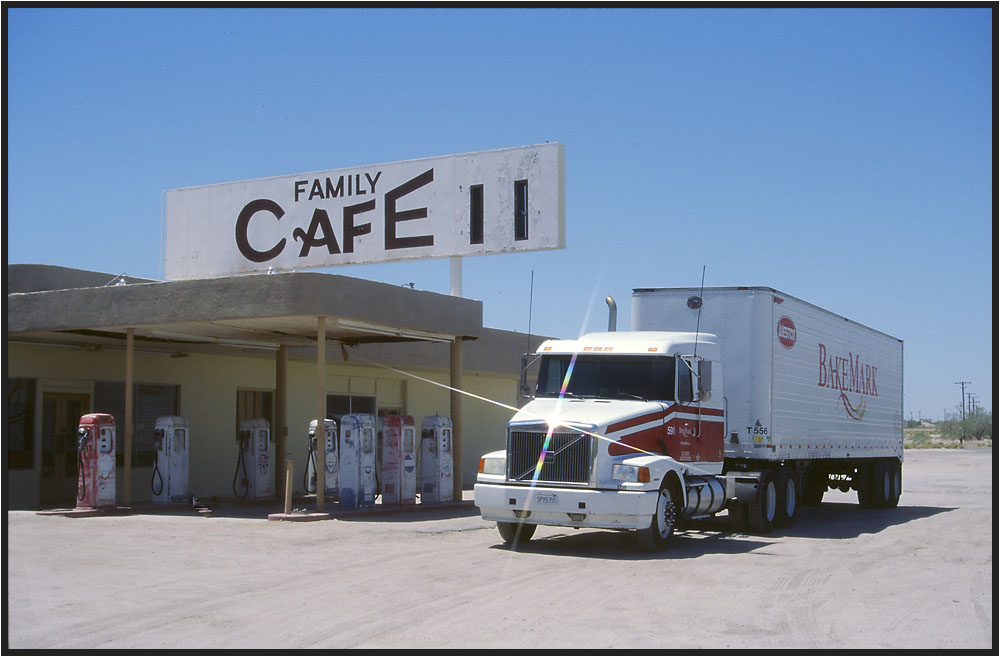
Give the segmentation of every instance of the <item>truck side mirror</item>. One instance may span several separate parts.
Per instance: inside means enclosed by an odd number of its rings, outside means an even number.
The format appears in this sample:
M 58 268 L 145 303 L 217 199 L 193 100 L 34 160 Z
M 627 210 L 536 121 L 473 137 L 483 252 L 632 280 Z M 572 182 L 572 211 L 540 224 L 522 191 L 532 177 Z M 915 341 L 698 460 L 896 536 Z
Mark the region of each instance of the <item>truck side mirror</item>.
M 712 390 L 712 361 L 706 361 L 700 358 L 676 355 L 676 376 L 676 402 L 707 401 L 711 398 Z
M 527 382 L 527 370 L 533 362 L 529 362 L 529 359 L 533 354 L 524 353 L 521 357 L 521 364 L 519 388 L 521 396 L 528 399 L 533 398 L 529 385 Z
M 712 361 L 699 360 L 698 365 L 698 370 L 697 401 L 707 401 L 711 399 L 712 391 Z

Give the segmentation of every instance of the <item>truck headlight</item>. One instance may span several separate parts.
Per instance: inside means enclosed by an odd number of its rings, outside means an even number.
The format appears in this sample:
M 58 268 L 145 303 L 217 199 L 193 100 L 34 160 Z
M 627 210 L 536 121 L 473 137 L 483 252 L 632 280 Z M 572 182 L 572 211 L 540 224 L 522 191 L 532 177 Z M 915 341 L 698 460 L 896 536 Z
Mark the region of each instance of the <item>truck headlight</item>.
M 650 482 L 649 468 L 642 466 L 620 464 L 614 464 L 612 470 L 612 479 L 628 482 L 645 483 Z
M 480 459 L 478 471 L 480 474 L 493 475 L 505 475 L 505 458 L 488 457 L 484 457 Z

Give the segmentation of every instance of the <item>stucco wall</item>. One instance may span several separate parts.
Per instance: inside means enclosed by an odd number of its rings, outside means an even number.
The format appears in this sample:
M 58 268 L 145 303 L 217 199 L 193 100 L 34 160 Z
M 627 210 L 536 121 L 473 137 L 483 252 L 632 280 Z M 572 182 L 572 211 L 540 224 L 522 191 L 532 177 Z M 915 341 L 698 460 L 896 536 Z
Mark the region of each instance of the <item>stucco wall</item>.
M 275 359 L 273 355 L 217 355 L 192 353 L 183 358 L 172 358 L 167 354 L 135 352 L 134 378 L 137 383 L 180 385 L 180 414 L 186 418 L 191 429 L 190 468 L 191 491 L 201 498 L 232 497 L 232 482 L 237 460 L 236 431 L 237 389 L 275 390 Z M 125 352 L 117 350 L 92 351 L 76 348 L 8 343 L 8 377 L 36 378 L 34 469 L 7 471 L 6 497 L 11 508 L 30 508 L 38 505 L 41 455 L 42 395 L 47 392 L 84 392 L 93 396 L 93 381 L 124 381 Z M 327 368 L 327 392 L 375 393 L 378 403 L 402 403 L 404 410 L 420 422 L 425 415 L 450 414 L 449 390 L 377 366 L 341 361 L 338 354 L 331 354 Z M 315 414 L 315 361 L 290 359 L 288 363 L 288 456 L 295 461 L 294 489 L 302 492 L 302 469 L 307 459 L 307 425 Z M 474 483 L 479 456 L 486 451 L 502 448 L 510 410 L 467 397 L 463 407 L 462 444 L 462 472 L 466 488 Z M 467 363 L 462 386 L 469 392 L 513 407 L 517 404 L 517 375 L 470 371 Z M 448 364 L 446 358 L 436 367 L 388 363 L 395 368 L 444 384 L 449 383 Z M 131 500 L 135 505 L 151 501 L 150 468 L 133 468 Z M 366 358 L 377 361 L 377 350 L 367 349 Z M 117 478 L 121 500 L 122 473 L 120 467 Z M 488 344 L 477 344 L 475 350 L 490 348 Z

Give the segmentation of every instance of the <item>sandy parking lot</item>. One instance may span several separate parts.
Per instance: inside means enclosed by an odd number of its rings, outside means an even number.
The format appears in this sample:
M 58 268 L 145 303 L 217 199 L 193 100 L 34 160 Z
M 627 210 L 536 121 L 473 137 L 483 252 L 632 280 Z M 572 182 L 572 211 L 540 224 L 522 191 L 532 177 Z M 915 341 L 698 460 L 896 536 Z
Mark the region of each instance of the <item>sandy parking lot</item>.
M 301 648 L 700 649 L 997 649 L 994 631 L 993 450 L 907 450 L 900 507 L 890 510 L 860 510 L 853 494 L 828 492 L 821 508 L 804 509 L 795 527 L 765 536 L 730 533 L 724 515 L 681 531 L 668 550 L 655 556 L 636 551 L 631 534 L 543 527 L 522 551 L 506 550 L 494 527 L 469 509 L 302 523 L 266 522 L 266 509 L 221 509 L 211 518 L 188 512 L 74 519 L 8 511 L 6 533 L 7 647 L 29 649 L 288 649 Z

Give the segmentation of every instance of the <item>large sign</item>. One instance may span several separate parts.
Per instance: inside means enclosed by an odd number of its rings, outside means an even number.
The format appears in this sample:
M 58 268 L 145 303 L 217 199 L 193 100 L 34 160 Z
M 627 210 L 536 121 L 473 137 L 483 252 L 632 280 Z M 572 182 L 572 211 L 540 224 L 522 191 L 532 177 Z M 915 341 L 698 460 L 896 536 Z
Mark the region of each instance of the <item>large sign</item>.
M 169 280 L 209 277 L 269 270 L 275 271 L 354 264 L 565 248 L 564 182 L 564 148 L 560 143 L 537 145 L 171 190 L 165 192 L 165 275 Z

